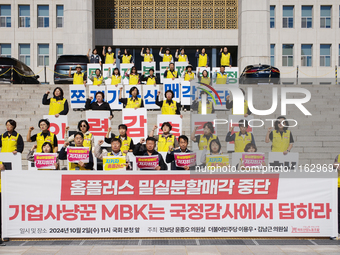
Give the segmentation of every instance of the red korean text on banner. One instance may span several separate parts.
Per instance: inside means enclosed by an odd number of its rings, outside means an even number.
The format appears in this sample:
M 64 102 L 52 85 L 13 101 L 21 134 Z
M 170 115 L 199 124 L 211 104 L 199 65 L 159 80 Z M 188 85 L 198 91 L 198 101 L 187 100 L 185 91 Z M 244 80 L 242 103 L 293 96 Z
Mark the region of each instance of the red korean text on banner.
M 192 167 L 190 166 L 195 166 L 196 162 L 196 153 L 176 153 L 174 154 L 176 166 L 179 167 L 183 167 L 187 166 Z
M 158 155 L 153 155 L 155 156 L 136 156 L 136 163 L 138 168 L 141 169 L 155 169 L 158 165 L 159 167 L 159 160 Z
M 89 161 L 89 148 L 87 147 L 68 147 L 67 150 L 67 158 L 69 162 L 74 163 L 79 163 L 79 161 L 82 161 L 84 163 L 88 163 Z

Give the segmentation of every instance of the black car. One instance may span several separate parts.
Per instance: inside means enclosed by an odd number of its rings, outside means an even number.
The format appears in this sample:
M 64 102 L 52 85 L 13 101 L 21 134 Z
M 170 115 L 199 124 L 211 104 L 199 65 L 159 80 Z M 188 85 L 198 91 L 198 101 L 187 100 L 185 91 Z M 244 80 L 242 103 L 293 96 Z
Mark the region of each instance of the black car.
M 38 80 L 39 76 L 34 74 L 34 72 L 25 64 L 17 59 L 5 57 L 0 57 L 0 83 L 26 84 L 37 84 L 41 83 Z
M 280 72 L 278 68 L 268 65 L 264 65 L 258 64 L 260 65 L 250 65 L 246 66 L 240 76 L 239 81 L 240 84 L 251 84 L 266 83 L 270 83 L 279 84 L 280 82 Z
M 72 67 L 72 71 L 71 72 L 72 74 L 77 71 L 75 69 L 76 65 L 81 65 L 83 74 L 85 72 L 86 72 L 89 61 L 88 57 L 85 55 L 63 55 L 58 58 L 58 59 L 55 65 L 54 70 L 55 71 L 54 76 L 54 80 L 55 84 L 62 84 L 60 83 L 68 84 L 72 84 L 73 82 L 73 78 L 68 76 L 69 72 L 69 68 Z M 86 73 L 83 78 L 86 79 Z

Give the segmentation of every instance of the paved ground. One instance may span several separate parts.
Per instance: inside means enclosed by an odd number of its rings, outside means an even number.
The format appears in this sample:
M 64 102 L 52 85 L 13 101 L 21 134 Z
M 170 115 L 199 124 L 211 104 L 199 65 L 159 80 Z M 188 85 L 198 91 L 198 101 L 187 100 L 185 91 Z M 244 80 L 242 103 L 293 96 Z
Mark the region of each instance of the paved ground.
M 312 239 L 223 239 L 195 239 L 143 240 L 132 239 L 134 240 L 66 240 L 26 241 L 12 241 L 6 242 L 6 246 L 0 246 L 0 254 L 19 255 L 23 254 L 27 255 L 42 254 L 46 255 L 53 254 L 67 254 L 71 255 L 82 254 L 103 254 L 145 255 L 143 254 L 176 255 L 199 255 L 210 254 L 214 255 L 231 254 L 299 254 L 303 253 L 308 254 L 340 254 L 340 240 Z

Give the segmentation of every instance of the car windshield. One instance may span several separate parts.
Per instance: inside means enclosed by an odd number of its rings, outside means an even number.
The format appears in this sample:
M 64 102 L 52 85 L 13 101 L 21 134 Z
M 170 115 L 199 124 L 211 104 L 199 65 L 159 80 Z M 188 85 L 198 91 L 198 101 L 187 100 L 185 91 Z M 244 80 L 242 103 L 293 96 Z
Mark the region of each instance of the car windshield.
M 87 57 L 88 56 L 82 55 L 76 56 L 78 55 L 73 56 L 69 56 L 65 55 L 66 56 L 60 56 L 58 60 L 57 59 L 57 64 L 66 63 L 88 63 L 89 61 Z

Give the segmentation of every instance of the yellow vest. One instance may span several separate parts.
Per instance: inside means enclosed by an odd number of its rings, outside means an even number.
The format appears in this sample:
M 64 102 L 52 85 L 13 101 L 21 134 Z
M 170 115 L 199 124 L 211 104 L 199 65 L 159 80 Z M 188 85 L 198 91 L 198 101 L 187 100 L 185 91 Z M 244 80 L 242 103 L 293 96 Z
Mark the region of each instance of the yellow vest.
M 174 70 L 172 73 L 169 69 L 167 72 L 167 77 L 165 78 L 176 78 L 177 76 L 177 71 Z
M 91 152 L 92 148 L 92 135 L 93 137 L 92 133 L 87 133 L 89 134 L 84 134 L 83 148 L 84 147 L 88 147 L 90 150 Z
M 208 101 L 206 105 L 206 114 L 210 114 L 212 113 L 213 105 L 211 101 Z M 199 101 L 198 108 L 198 114 L 202 114 L 202 101 Z
M 227 54 L 224 54 L 222 51 L 221 58 L 221 66 L 229 66 L 230 64 L 230 55 L 229 51 Z
M 217 136 L 213 134 L 212 135 L 209 139 L 208 141 L 207 139 L 203 134 L 201 135 L 200 136 L 199 144 L 198 147 L 199 145 L 199 150 L 203 150 L 205 145 L 206 147 L 207 145 L 207 149 L 209 149 L 210 142 L 215 139 L 217 139 Z
M 155 85 L 156 83 L 156 77 L 151 78 L 149 77 L 148 77 L 146 85 Z
M 187 55 L 185 54 L 186 55 L 181 55 L 181 53 L 178 57 L 178 62 L 186 62 L 187 60 Z
M 243 115 L 247 113 L 248 111 L 248 103 L 246 99 L 244 102 L 244 111 Z M 233 107 L 232 110 L 232 114 L 234 115 L 233 111 Z
M 195 77 L 193 72 L 190 73 L 190 74 L 187 72 L 186 71 L 184 78 L 185 81 L 189 81 L 194 79 L 194 77 Z
M 2 146 L 1 151 L 2 153 L 6 153 L 12 152 L 17 150 L 17 143 L 19 135 L 19 133 L 18 132 L 16 136 L 11 135 L 10 138 L 8 135 L 5 139 L 2 134 L 1 136 Z
M 129 77 L 129 85 L 137 85 L 139 81 L 139 76 L 138 74 L 134 75 L 136 74 L 130 74 Z
M 282 137 L 281 136 L 280 132 L 276 132 L 276 130 L 275 130 L 271 133 L 273 134 L 272 147 L 272 152 L 283 152 L 287 150 L 289 146 L 290 142 L 290 130 L 286 130 L 286 132 L 283 132 Z
M 340 188 L 340 171 L 338 171 L 338 188 Z M 338 156 L 338 163 L 340 163 L 340 153 Z M 1 186 L 1 182 L 0 183 L 0 188 Z M 1 181 L 1 178 L 0 180 Z
M 245 136 L 244 134 L 244 139 L 240 133 L 238 132 L 236 133 L 235 134 L 235 146 L 234 151 L 237 152 L 244 152 L 244 149 L 247 144 L 252 142 L 252 138 L 251 133 L 248 132 Z
M 131 96 L 130 98 L 127 99 L 127 104 L 125 108 L 140 108 L 141 106 L 141 101 L 142 99 L 137 97 L 137 98 L 134 102 Z
M 216 84 L 226 84 L 227 82 L 227 73 L 221 74 L 223 73 L 218 72 L 216 78 Z
M 45 142 L 49 142 L 52 146 L 53 151 L 54 149 L 54 134 L 50 132 L 50 135 L 47 135 L 45 139 L 44 138 L 43 134 L 41 133 L 43 132 L 41 132 L 37 134 L 36 139 L 37 143 L 37 147 L 36 151 L 37 153 L 41 153 L 42 151 L 42 146 Z
M 84 83 L 84 73 L 80 73 L 79 75 L 76 71 L 76 73 L 74 73 L 73 78 L 73 84 L 78 85 L 83 85 Z
M 172 55 L 170 54 L 168 55 L 164 54 L 163 58 L 163 62 L 171 62 L 172 60 Z
M 103 81 L 103 77 L 101 75 L 98 79 L 97 76 L 95 76 L 93 81 L 93 85 L 101 85 Z
M 144 62 L 149 62 L 153 61 L 153 54 L 144 54 Z
M 164 137 L 161 135 L 159 135 L 158 142 L 158 149 L 156 149 L 160 152 L 167 152 L 169 150 L 169 146 L 171 145 L 174 146 L 175 140 L 176 139 L 174 135 L 169 135 L 168 137 Z
M 132 55 L 126 56 L 127 55 L 123 55 L 122 60 L 122 64 L 129 64 L 131 61 Z
M 116 75 L 112 75 L 111 80 L 111 85 L 116 85 L 121 83 L 121 76 L 116 77 Z
M 198 67 L 205 67 L 207 64 L 207 54 L 205 53 L 203 57 L 202 54 L 199 54 L 199 58 Z
M 63 100 L 58 100 L 58 102 L 55 98 L 51 98 L 50 100 L 49 115 L 53 115 L 58 114 L 62 111 L 64 110 L 64 105 L 66 100 L 64 97 Z
M 127 150 L 127 152 L 130 148 L 131 138 L 127 136 L 126 137 L 124 140 L 120 139 L 121 141 L 121 146 L 120 150 L 122 153 L 124 157 L 127 154 L 122 152 L 125 150 Z M 115 136 L 115 137 L 119 139 L 119 136 Z
M 163 103 L 161 110 L 162 114 L 165 114 L 172 115 L 176 114 L 177 106 L 177 102 L 173 100 L 172 99 L 172 103 L 169 105 L 167 102 L 167 100 L 164 100 Z
M 114 53 L 109 54 L 111 53 L 106 53 L 105 58 L 105 64 L 113 64 L 114 62 Z
M 207 85 L 210 85 L 210 77 L 201 77 L 200 82 Z
M 1 192 L 1 174 L 0 176 L 0 194 Z M 1 160 L 0 162 L 0 166 L 2 164 Z

